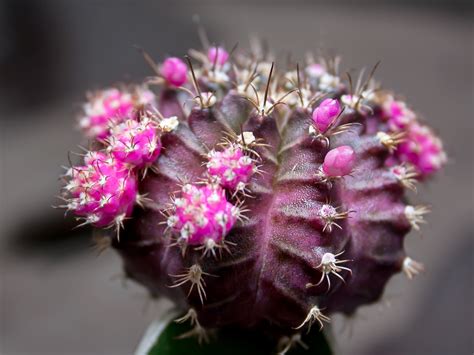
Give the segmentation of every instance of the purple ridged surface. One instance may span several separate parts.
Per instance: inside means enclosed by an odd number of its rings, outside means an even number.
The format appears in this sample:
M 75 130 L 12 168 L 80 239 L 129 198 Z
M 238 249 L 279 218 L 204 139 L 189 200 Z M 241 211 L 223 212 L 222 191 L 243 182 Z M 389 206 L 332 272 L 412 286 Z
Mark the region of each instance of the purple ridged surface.
M 331 139 L 331 148 L 347 144 L 356 151 L 357 159 L 353 173 L 333 182 L 331 189 L 315 177 L 329 148 L 322 141 L 314 139 L 307 134 L 311 119 L 311 111 L 299 108 L 286 112 L 286 118 L 275 109 L 268 117 L 255 114 L 248 102 L 231 91 L 221 102 L 209 109 L 194 108 L 186 121 L 182 121 L 178 129 L 162 136 L 163 152 L 156 163 L 154 171 L 141 183 L 140 190 L 155 202 L 154 207 L 146 210 L 137 209 L 115 246 L 123 257 L 127 275 L 145 285 L 153 295 L 169 297 L 185 310 L 190 306 L 197 310 L 200 324 L 211 328 L 229 325 L 252 326 L 265 325 L 287 330 L 300 324 L 313 305 L 325 308 L 325 313 L 342 312 L 351 314 L 358 306 L 378 300 L 388 279 L 401 269 L 404 257 L 403 238 L 411 227 L 404 215 L 404 188 L 385 166 L 388 150 L 366 129 L 365 118 L 353 112 L 346 113 L 342 121 L 362 123 L 358 127 Z M 262 174 L 252 177 L 249 187 L 252 197 L 245 200 L 248 221 L 239 222 L 225 238 L 232 243 L 231 254 L 224 252 L 222 258 L 202 257 L 200 252 L 188 250 L 183 258 L 179 247 L 170 247 L 171 238 L 164 234 L 166 218 L 160 213 L 170 202 L 170 193 L 178 191 L 181 181 L 196 182 L 205 172 L 203 154 L 222 140 L 225 130 L 231 128 L 237 131 L 242 127 L 270 145 L 256 148 L 260 156 Z M 173 276 L 198 262 L 204 271 L 214 276 L 205 276 L 207 298 L 202 305 L 195 291 L 188 296 L 189 284 L 173 289 Z M 342 252 L 352 273 L 341 271 L 345 282 L 331 275 L 331 289 L 323 282 L 318 287 L 306 288 L 307 283 L 316 283 L 322 275 L 317 268 L 325 252 L 336 254 Z M 343 229 L 334 228 L 330 233 L 322 231 L 324 224 L 318 214 L 320 207 L 328 202 L 350 212 L 350 217 L 339 223 Z M 167 103 L 161 102 L 159 107 L 170 115 L 172 108 L 164 108 Z

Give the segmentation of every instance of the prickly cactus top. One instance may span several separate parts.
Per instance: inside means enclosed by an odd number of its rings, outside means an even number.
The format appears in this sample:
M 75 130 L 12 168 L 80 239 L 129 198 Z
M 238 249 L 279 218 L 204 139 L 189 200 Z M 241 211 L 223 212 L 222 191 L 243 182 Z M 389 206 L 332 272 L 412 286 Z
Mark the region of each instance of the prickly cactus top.
M 316 322 L 321 328 L 333 312 L 353 313 L 358 306 L 378 300 L 388 279 L 402 269 L 410 278 L 422 271 L 423 265 L 406 256 L 402 241 L 411 228 L 418 229 L 428 208 L 406 204 L 406 190 L 427 179 L 442 166 L 446 158 L 440 141 L 429 127 L 402 101 L 374 83 L 373 71 L 356 79 L 338 73 L 338 59 L 309 59 L 303 64 L 290 64 L 288 68 L 278 68 L 263 51 L 228 51 L 222 47 L 211 47 L 201 51 L 192 50 L 185 59 L 168 58 L 160 66 L 144 55 L 156 74 L 143 85 L 108 89 L 90 96 L 80 120 L 85 136 L 95 139 L 81 166 L 71 166 L 65 175 L 64 206 L 84 223 L 118 230 L 110 236 L 113 245 L 123 257 L 126 275 L 147 287 L 153 296 L 167 296 L 188 313 L 180 321 L 189 320 L 194 327 L 191 333 L 204 338 L 205 330 L 225 326 L 260 327 L 274 334 L 289 335 Z

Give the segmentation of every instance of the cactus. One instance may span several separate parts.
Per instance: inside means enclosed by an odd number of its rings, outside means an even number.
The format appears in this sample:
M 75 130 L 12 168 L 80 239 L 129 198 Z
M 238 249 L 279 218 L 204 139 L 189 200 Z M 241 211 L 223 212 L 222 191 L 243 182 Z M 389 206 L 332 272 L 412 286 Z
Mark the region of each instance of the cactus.
M 145 52 L 145 57 L 156 74 L 143 85 L 105 90 L 91 95 L 79 122 L 86 136 L 94 140 L 82 166 L 69 167 L 65 176 L 64 207 L 79 217 L 83 224 L 116 229 L 108 238 L 123 258 L 126 276 L 146 286 L 153 297 L 166 296 L 187 313 L 179 322 L 189 321 L 193 327 L 189 334 L 206 340 L 207 330 L 230 326 L 260 329 L 273 336 L 287 339 L 314 324 L 322 328 L 334 312 L 351 315 L 361 305 L 378 301 L 390 276 L 403 270 L 410 279 L 423 270 L 423 265 L 406 256 L 403 246 L 404 236 L 413 228 L 418 230 L 428 207 L 407 205 L 405 194 L 439 170 L 446 159 L 441 142 L 407 105 L 375 83 L 373 73 L 361 74 L 355 86 L 350 75 L 341 76 L 338 71 L 338 59 L 308 59 L 303 68 L 296 64 L 280 71 L 262 51 L 228 51 L 222 47 L 211 47 L 201 51 L 192 50 L 185 61 L 173 56 L 158 66 Z M 283 342 L 280 349 L 288 350 L 293 344 Z M 157 86 L 156 96 L 147 86 Z

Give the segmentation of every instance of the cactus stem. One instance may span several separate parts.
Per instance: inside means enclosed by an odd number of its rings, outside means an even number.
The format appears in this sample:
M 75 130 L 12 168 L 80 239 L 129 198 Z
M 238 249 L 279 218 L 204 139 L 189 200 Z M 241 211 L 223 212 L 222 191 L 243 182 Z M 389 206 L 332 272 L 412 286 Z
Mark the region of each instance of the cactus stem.
M 324 325 L 323 322 L 327 322 L 327 323 L 331 322 L 329 317 L 324 315 L 321 311 L 321 309 L 316 306 L 313 306 L 308 313 L 306 317 L 302 323 L 294 329 L 300 329 L 307 324 L 308 324 L 308 328 L 307 332 L 309 333 L 312 325 L 315 323 L 313 322 L 318 322 L 320 328 L 319 328 L 321 331 Z
M 403 271 L 410 280 L 414 278 L 417 275 L 425 271 L 424 265 L 421 263 L 414 260 L 409 257 L 405 257 L 404 261 L 403 262 L 403 268 L 402 266 Z
M 201 303 L 203 304 L 206 298 L 206 294 L 205 289 L 206 283 L 202 276 L 217 276 L 204 272 L 199 264 L 194 264 L 190 267 L 185 269 L 185 272 L 180 274 L 169 276 L 176 278 L 173 285 L 167 287 L 174 288 L 179 287 L 187 283 L 191 283 L 187 296 L 189 297 L 195 287 L 196 287 Z
M 105 229 L 105 238 L 96 237 L 96 249 L 100 253 L 111 244 L 122 255 L 127 276 L 146 286 L 154 297 L 161 289 L 188 313 L 183 319 L 192 323 L 184 337 L 194 335 L 207 340 L 207 334 L 197 320 L 213 331 L 221 327 L 268 328 L 263 331 L 280 339 L 278 350 L 283 355 L 301 341 L 300 335 L 313 325 L 322 327 L 334 312 L 353 313 L 358 306 L 376 301 L 389 278 L 396 272 L 404 271 L 410 279 L 423 270 L 423 265 L 405 256 L 403 238 L 411 230 L 420 230 L 429 207 L 408 204 L 406 192 L 439 170 L 446 159 L 440 139 L 406 104 L 389 91 L 380 91 L 372 76 L 378 64 L 345 80 L 338 73 L 339 58 L 308 59 L 304 64 L 288 59 L 287 68 L 279 68 L 266 44 L 235 53 L 208 41 L 202 33 L 204 49 L 188 51 L 185 57 L 169 57 L 159 64 L 139 48 L 153 70 L 149 82 L 159 84 L 158 92 L 152 92 L 147 85 L 120 85 L 90 93 L 77 118 L 78 125 L 90 142 L 75 155 L 68 154 L 58 205 L 84 225 Z

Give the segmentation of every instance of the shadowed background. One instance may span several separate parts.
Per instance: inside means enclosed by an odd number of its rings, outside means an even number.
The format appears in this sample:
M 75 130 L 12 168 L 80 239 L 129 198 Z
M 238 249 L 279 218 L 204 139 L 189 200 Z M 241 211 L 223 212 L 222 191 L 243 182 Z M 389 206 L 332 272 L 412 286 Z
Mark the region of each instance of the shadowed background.
M 230 48 L 238 41 L 242 47 L 247 46 L 249 35 L 256 34 L 268 41 L 280 58 L 286 58 L 289 52 L 295 60 L 302 60 L 306 52 L 321 48 L 343 55 L 343 69 L 360 69 L 382 60 L 376 76 L 384 85 L 405 96 L 442 136 L 450 161 L 443 172 L 411 198 L 418 203 L 430 202 L 434 208 L 420 237 L 416 232 L 406 237 L 406 247 L 410 256 L 425 263 L 427 272 L 411 282 L 401 275 L 393 277 L 381 302 L 362 309 L 350 320 L 337 316 L 332 328 L 338 354 L 473 354 L 473 344 L 473 181 L 472 104 L 473 92 L 472 9 L 469 1 L 357 1 L 273 1 L 117 1 L 3 0 L 0 4 L 0 110 L 2 139 L 1 170 L 2 201 L 0 214 L 2 230 L 0 242 L 1 301 L 0 350 L 2 354 L 115 354 L 131 354 L 148 324 L 164 306 L 150 303 L 145 291 L 137 285 L 123 282 L 119 257 L 110 251 L 98 257 L 90 247 L 90 229 L 72 229 L 75 221 L 63 218 L 63 212 L 51 208 L 60 185 L 56 178 L 61 172 L 60 165 L 67 163 L 67 150 L 77 151 L 80 135 L 73 127 L 85 91 L 124 81 L 140 80 L 151 72 L 133 45 L 142 46 L 157 60 L 169 55 L 182 56 L 188 48 L 200 46 L 191 15 L 199 14 L 211 40 Z

